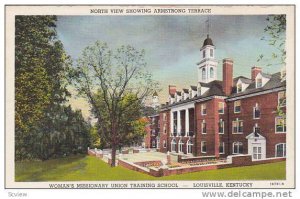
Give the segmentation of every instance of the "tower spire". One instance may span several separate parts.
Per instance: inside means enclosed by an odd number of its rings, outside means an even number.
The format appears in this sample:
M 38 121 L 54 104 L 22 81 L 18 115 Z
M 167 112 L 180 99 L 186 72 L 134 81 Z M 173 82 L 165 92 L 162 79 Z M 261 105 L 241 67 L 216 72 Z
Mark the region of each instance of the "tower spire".
M 208 38 L 209 37 L 210 29 L 210 19 L 208 15 L 207 17 L 206 23 L 207 33 Z

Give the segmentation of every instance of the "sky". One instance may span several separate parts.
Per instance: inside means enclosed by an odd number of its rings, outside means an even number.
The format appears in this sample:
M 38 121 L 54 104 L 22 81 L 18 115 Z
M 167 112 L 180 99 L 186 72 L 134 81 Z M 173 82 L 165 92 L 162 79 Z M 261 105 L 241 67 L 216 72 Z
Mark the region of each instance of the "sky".
M 89 45 L 93 44 L 96 40 L 107 42 L 110 48 L 115 49 L 123 45 L 130 45 L 140 50 L 144 49 L 146 53 L 145 57 L 148 69 L 152 72 L 153 78 L 159 82 L 161 90 L 158 94 L 160 98 L 160 102 L 163 103 L 167 100 L 168 92 L 168 85 L 176 85 L 178 89 L 187 88 L 191 85 L 197 85 L 197 67 L 196 63 L 201 60 L 200 49 L 208 32 L 206 23 L 208 17 L 204 15 L 194 16 L 165 16 L 58 16 L 57 27 L 57 31 L 58 37 L 62 42 L 67 53 L 71 56 L 75 63 L 84 48 Z M 227 58 L 232 58 L 234 62 L 234 77 L 242 75 L 250 78 L 251 69 L 254 65 L 262 67 L 264 72 L 271 73 L 280 71 L 281 65 L 265 66 L 269 63 L 263 62 L 257 62 L 259 54 L 270 55 L 275 49 L 260 39 L 265 35 L 264 30 L 267 24 L 265 15 L 255 15 L 231 16 L 222 16 L 209 16 L 210 25 L 209 34 L 216 48 L 215 53 L 216 59 L 219 61 L 217 74 L 219 80 L 222 80 L 222 59 Z M 88 106 L 84 99 L 74 97 L 70 99 L 70 104 L 75 108 L 82 109 L 85 116 L 88 116 Z

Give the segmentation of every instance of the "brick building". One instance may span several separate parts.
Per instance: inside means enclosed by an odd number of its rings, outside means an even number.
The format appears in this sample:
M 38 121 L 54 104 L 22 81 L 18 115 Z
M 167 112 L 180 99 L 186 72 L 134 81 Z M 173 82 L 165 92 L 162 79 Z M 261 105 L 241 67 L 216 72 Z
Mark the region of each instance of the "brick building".
M 144 138 L 144 142 L 143 146 L 146 148 L 158 148 L 160 139 L 159 137 L 160 127 L 159 107 L 160 108 L 159 100 L 157 92 L 153 92 L 155 93 L 152 96 L 152 101 L 150 106 L 146 107 L 146 109 L 148 109 L 145 114 L 148 122 L 148 125 L 146 125 L 145 130 L 146 134 Z
M 222 67 L 223 73 L 222 81 L 216 79 L 218 62 L 215 58 L 215 47 L 211 39 L 207 36 L 200 51 L 201 61 L 197 64 L 198 76 L 198 84 L 182 90 L 178 91 L 175 86 L 169 86 L 169 98 L 167 103 L 161 107 L 159 115 L 160 131 L 158 147 L 161 152 L 165 152 L 169 151 L 175 154 L 184 154 L 198 156 L 205 156 L 224 157 L 234 154 L 252 154 L 253 159 L 262 159 L 272 157 L 285 157 L 286 149 L 285 98 L 286 82 L 281 73 L 269 74 L 264 73 L 261 68 L 256 66 L 251 68 L 251 79 L 243 76 L 233 77 L 234 62 L 230 59 L 223 59 Z

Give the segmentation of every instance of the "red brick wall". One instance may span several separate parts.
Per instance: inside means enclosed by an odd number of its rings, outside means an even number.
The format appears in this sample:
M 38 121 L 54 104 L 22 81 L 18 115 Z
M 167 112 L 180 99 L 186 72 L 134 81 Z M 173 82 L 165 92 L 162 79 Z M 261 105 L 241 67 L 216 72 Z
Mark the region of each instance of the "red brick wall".
M 146 136 L 145 134 L 144 140 L 145 144 L 145 148 L 150 148 L 151 144 L 151 128 L 150 124 L 151 120 L 150 122 L 149 118 L 144 118 L 146 119 L 148 123 L 145 128 Z
M 165 153 L 169 150 L 168 148 L 169 144 L 168 143 L 168 139 L 170 135 L 170 111 L 168 110 L 166 111 L 164 111 L 160 112 L 159 118 L 160 126 L 160 142 L 159 144 L 160 152 L 164 152 Z M 166 142 L 166 148 L 163 147 L 163 143 L 164 139 Z M 163 133 L 164 127 L 165 124 L 166 126 L 166 134 L 164 131 Z M 166 115 L 166 120 L 164 120 L 164 116 L 163 118 L 164 112 Z
M 228 141 L 228 136 L 225 132 L 224 130 L 224 135 L 219 134 L 219 129 L 218 124 L 221 117 L 224 121 L 227 113 L 226 110 L 226 103 L 225 106 L 225 110 L 224 114 L 219 114 L 218 111 L 218 103 L 220 102 L 224 102 L 224 99 L 222 99 L 214 98 L 214 99 L 196 104 L 196 124 L 197 128 L 196 141 L 196 152 L 197 156 L 214 156 L 219 157 L 219 142 L 225 142 L 225 146 Z M 202 153 L 201 150 L 201 141 L 206 141 L 206 145 L 207 151 L 206 153 Z M 207 115 L 202 115 L 201 112 L 201 106 L 202 104 L 206 104 L 207 111 Z M 206 123 L 206 134 L 202 134 L 202 123 L 204 119 Z M 222 157 L 226 155 L 221 155 Z M 227 154 L 226 150 L 225 151 Z
M 266 158 L 275 157 L 275 145 L 278 143 L 286 143 L 286 133 L 275 133 L 275 124 L 276 110 L 278 102 L 278 92 L 271 93 L 242 99 L 241 100 L 241 113 L 234 113 L 234 102 L 228 102 L 229 117 L 228 122 L 229 127 L 228 132 L 230 140 L 229 143 L 229 150 L 232 155 L 232 142 L 239 141 L 243 143 L 243 149 L 244 154 L 248 154 L 248 141 L 246 138 L 247 135 L 251 134 L 256 123 L 257 123 L 260 128 L 261 132 L 260 134 L 266 138 Z M 237 119 L 243 120 L 243 134 L 232 134 L 232 121 Z M 260 107 L 261 115 L 260 119 L 253 119 L 253 108 L 257 102 L 259 107 Z

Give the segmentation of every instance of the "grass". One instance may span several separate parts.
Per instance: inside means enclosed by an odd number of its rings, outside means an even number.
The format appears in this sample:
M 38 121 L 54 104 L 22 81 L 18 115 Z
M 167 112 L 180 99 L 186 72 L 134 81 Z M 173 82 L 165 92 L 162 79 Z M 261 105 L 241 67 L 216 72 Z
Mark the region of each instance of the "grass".
M 231 168 L 215 170 L 197 172 L 178 175 L 167 176 L 158 178 L 127 169 L 120 166 L 112 168 L 101 160 L 94 157 L 81 155 L 82 156 L 75 156 L 50 160 L 42 162 L 41 161 L 23 162 L 16 162 L 15 169 L 15 180 L 19 182 L 54 181 L 103 181 L 126 180 L 281 180 L 285 179 L 286 167 L 285 161 L 283 162 L 274 163 L 251 166 Z

